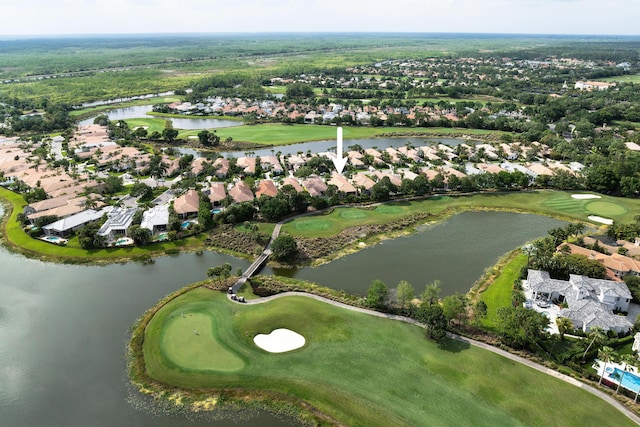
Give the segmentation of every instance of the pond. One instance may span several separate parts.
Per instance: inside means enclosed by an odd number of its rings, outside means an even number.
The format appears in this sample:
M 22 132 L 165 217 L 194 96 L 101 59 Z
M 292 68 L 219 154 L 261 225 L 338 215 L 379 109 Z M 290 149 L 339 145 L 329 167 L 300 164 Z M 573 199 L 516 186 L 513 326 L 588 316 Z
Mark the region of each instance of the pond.
M 48 425 L 139 426 L 261 426 L 270 427 L 290 425 L 290 421 L 279 419 L 267 413 L 258 413 L 256 418 L 237 420 L 244 414 L 232 413 L 231 418 L 215 421 L 198 418 L 192 420 L 184 415 L 147 410 L 148 401 L 130 389 L 126 375 L 125 348 L 132 323 L 164 296 L 190 283 L 204 279 L 209 268 L 229 261 L 235 269 L 248 267 L 247 261 L 211 252 L 199 256 L 192 253 L 163 257 L 148 265 L 133 263 L 98 266 L 58 265 L 25 258 L 0 249 L 0 389 L 0 418 L 3 426 Z M 443 280 L 443 295 L 467 290 L 473 281 L 503 253 L 557 226 L 560 222 L 537 216 L 486 212 L 462 214 L 413 236 L 386 242 L 320 268 L 291 271 L 287 274 L 319 282 L 330 287 L 364 293 L 372 279 L 380 278 L 393 287 L 401 279 L 409 280 L 420 293 L 426 283 L 435 279 Z
M 171 121 L 174 128 L 179 129 L 192 130 L 230 127 L 244 125 L 243 121 L 207 118 L 164 118 Z M 152 111 L 153 105 L 143 105 L 114 109 L 106 113 L 111 121 L 123 120 L 137 118 L 146 118 L 153 117 L 146 114 Z M 85 125 L 93 123 L 94 117 L 79 122 L 80 125 Z
M 385 137 L 383 138 L 349 139 L 344 141 L 344 150 L 347 151 L 349 146 L 356 144 L 360 145 L 364 149 L 372 148 L 383 149 L 389 147 L 399 148 L 404 146 L 408 143 L 415 147 L 440 143 L 453 146 L 463 143 L 471 144 L 475 142 L 466 139 L 448 138 L 420 137 Z M 309 152 L 316 154 L 333 150 L 335 153 L 336 145 L 336 140 L 323 140 L 273 147 L 274 148 L 254 149 L 250 150 L 250 156 L 262 156 L 273 155 L 277 153 L 284 155 L 289 154 L 294 155 L 299 153 L 306 154 Z M 176 150 L 184 154 L 191 154 L 195 157 L 205 157 L 206 153 L 188 148 L 176 148 Z M 231 151 L 229 152 L 218 153 L 228 158 L 245 156 L 247 152 L 239 151 Z
M 438 224 L 422 227 L 421 231 L 406 237 L 384 241 L 377 245 L 316 268 L 286 269 L 265 269 L 262 274 L 277 274 L 312 281 L 331 288 L 344 290 L 353 294 L 365 295 L 372 281 L 378 279 L 386 283 L 389 288 L 395 287 L 400 280 L 405 280 L 414 285 L 417 294 L 422 292 L 426 284 L 440 279 L 442 288 L 441 297 L 457 292 L 466 293 L 487 268 L 495 263 L 500 256 L 530 240 L 543 236 L 549 229 L 562 226 L 565 222 L 542 216 L 500 212 L 464 212 Z

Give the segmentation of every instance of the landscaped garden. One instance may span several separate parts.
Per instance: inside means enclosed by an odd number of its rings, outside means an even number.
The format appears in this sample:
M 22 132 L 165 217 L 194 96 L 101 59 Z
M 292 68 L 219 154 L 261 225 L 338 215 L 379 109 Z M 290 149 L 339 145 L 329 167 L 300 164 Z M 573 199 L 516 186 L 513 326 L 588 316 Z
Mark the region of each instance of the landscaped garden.
M 631 425 L 631 421 L 612 406 L 581 389 L 489 352 L 456 341 L 446 340 L 440 344 L 425 338 L 424 330 L 416 326 L 347 310 L 305 297 L 286 297 L 256 305 L 243 305 L 228 301 L 224 293 L 203 288 L 197 288 L 171 300 L 153 315 L 147 314 L 135 330 L 132 343 L 139 343 L 144 352 L 144 366 L 148 377 L 140 373 L 134 374 L 134 380 L 144 387 L 156 381 L 172 386 L 196 390 L 190 395 L 201 401 L 208 394 L 218 399 L 272 401 L 270 408 L 300 407 L 305 401 L 333 419 L 347 425 L 541 425 Z M 307 343 L 301 349 L 281 354 L 268 353 L 254 345 L 253 336 L 268 333 L 279 328 L 291 329 L 305 337 Z M 246 393 L 239 398 L 238 388 Z

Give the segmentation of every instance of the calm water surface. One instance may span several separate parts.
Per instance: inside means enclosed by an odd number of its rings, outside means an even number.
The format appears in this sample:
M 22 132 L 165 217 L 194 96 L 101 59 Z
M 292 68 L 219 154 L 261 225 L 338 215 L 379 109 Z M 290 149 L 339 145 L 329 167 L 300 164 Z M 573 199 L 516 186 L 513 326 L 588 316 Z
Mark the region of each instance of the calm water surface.
M 46 263 L 21 257 L 0 248 L 0 426 L 201 426 L 285 426 L 291 423 L 262 412 L 255 418 L 236 421 L 235 417 L 216 421 L 198 419 L 191 421 L 183 415 L 155 414 L 139 407 L 142 400 L 128 385 L 124 355 L 130 327 L 141 314 L 165 295 L 195 281 L 205 278 L 208 267 L 230 262 L 234 269 L 249 265 L 246 261 L 215 253 L 191 254 L 158 258 L 151 266 L 133 263 L 105 266 L 71 266 Z M 450 220 L 411 237 L 389 241 L 320 268 L 289 271 L 290 275 L 315 281 L 334 288 L 364 293 L 371 280 L 378 278 L 393 286 L 401 279 L 412 281 L 419 293 L 426 282 L 436 279 L 443 280 L 443 294 L 467 290 L 471 284 L 498 256 L 530 239 L 543 234 L 560 222 L 536 216 L 499 213 L 469 213 L 455 216 Z
M 500 256 L 528 241 L 545 235 L 546 231 L 567 223 L 550 218 L 533 215 L 499 212 L 464 212 L 436 225 L 427 226 L 420 232 L 409 236 L 387 241 L 317 268 L 263 270 L 265 274 L 278 274 L 311 281 L 336 289 L 341 289 L 353 294 L 365 295 L 372 280 L 380 279 L 390 288 L 395 287 L 400 280 L 406 280 L 413 284 L 417 294 L 421 293 L 427 283 L 437 280 L 442 282 L 442 297 L 457 292 L 466 293 L 487 267 L 493 265 Z
M 220 119 L 200 118 L 164 118 L 171 121 L 174 128 L 179 129 L 193 130 L 198 129 L 207 129 L 240 126 L 244 124 L 242 121 Z M 146 114 L 152 110 L 153 105 L 144 105 L 142 106 L 135 106 L 124 108 L 115 109 L 106 113 L 111 121 L 123 120 L 137 118 L 146 118 L 153 117 Z M 79 122 L 80 125 L 85 125 L 93 123 L 94 117 Z

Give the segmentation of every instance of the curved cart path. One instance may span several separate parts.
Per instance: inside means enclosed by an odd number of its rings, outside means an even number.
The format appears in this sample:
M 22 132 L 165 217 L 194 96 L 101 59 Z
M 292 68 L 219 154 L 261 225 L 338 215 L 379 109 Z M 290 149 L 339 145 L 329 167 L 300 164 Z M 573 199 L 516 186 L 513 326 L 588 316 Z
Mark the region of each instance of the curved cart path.
M 626 407 L 618 401 L 607 394 L 594 387 L 579 381 L 569 376 L 565 375 L 527 359 L 513 354 L 485 343 L 464 337 L 451 333 L 446 333 L 449 338 L 475 346 L 502 356 L 573 385 L 580 388 L 605 401 L 613 406 L 637 424 L 640 424 L 640 417 L 633 413 Z M 385 318 L 396 320 L 415 325 L 424 328 L 424 325 L 416 320 L 403 316 L 384 313 L 368 309 L 353 306 L 335 301 L 316 295 L 303 292 L 284 292 L 273 296 L 250 300 L 246 300 L 245 304 L 261 304 L 276 299 L 289 296 L 301 296 L 314 299 L 320 301 L 345 309 L 375 316 Z

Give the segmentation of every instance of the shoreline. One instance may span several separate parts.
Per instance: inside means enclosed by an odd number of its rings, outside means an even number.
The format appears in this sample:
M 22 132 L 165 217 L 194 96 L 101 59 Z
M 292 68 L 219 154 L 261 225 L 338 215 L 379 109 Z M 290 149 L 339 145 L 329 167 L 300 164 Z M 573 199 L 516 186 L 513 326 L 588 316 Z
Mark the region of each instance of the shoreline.
M 2 237 L 1 241 L 2 245 L 12 252 L 21 254 L 27 257 L 44 261 L 65 264 L 76 264 L 99 265 L 132 262 L 151 262 L 158 257 L 183 253 L 209 250 L 216 252 L 228 254 L 243 259 L 252 259 L 253 254 L 238 252 L 228 248 L 208 245 L 206 241 L 209 234 L 201 234 L 178 240 L 180 246 L 169 248 L 159 248 L 141 253 L 106 256 L 87 251 L 81 256 L 59 254 L 48 254 L 22 246 L 9 238 L 8 232 L 9 222 L 14 218 L 14 202 L 6 198 L 0 191 L 0 200 L 5 208 L 5 213 L 0 224 Z M 329 254 L 306 260 L 292 265 L 294 267 L 303 267 L 307 266 L 316 267 L 336 260 L 350 254 L 358 252 L 383 241 L 409 235 L 418 232 L 418 227 L 442 222 L 459 213 L 471 211 L 515 212 L 513 213 L 540 215 L 565 221 L 573 222 L 581 220 L 558 214 L 551 214 L 532 209 L 474 206 L 450 206 L 437 213 L 426 213 L 425 217 L 415 219 L 397 230 L 386 230 L 369 235 L 368 231 L 383 224 L 372 224 L 357 226 L 363 229 L 360 234 L 364 233 L 364 237 L 357 237 L 350 240 Z M 330 243 L 340 239 L 340 234 L 355 227 L 350 227 L 324 239 Z M 300 217 L 312 215 L 322 215 L 323 213 L 306 213 L 289 218 L 288 222 Z M 471 194 L 448 195 L 452 198 L 462 198 L 484 193 L 473 193 Z M 417 202 L 427 200 L 440 195 L 428 195 L 430 196 L 408 200 Z M 348 206 L 335 206 L 327 210 L 335 209 L 356 208 L 364 206 L 346 205 Z M 408 214 L 397 221 L 411 220 L 413 214 Z M 353 244 L 358 242 L 365 242 L 363 246 Z M 374 203 L 363 207 L 372 207 L 378 205 Z M 399 202 L 403 200 L 392 200 L 386 203 Z M 269 265 L 278 265 L 269 260 Z M 123 252 L 129 249 L 116 249 Z

